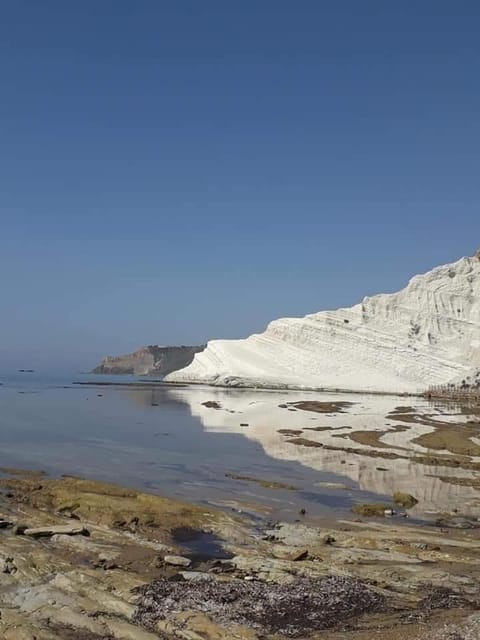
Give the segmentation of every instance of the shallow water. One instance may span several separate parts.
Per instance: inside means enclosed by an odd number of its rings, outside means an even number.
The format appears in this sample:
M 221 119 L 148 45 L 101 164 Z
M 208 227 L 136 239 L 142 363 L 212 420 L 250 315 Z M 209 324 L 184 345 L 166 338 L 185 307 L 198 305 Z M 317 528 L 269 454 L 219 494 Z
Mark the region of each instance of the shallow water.
M 440 420 L 465 423 L 468 416 L 453 408 L 437 408 L 420 399 L 304 392 L 222 390 L 203 387 L 172 387 L 167 385 L 148 388 L 117 386 L 90 387 L 71 384 L 74 379 L 86 381 L 92 377 L 76 376 L 48 379 L 37 374 L 0 375 L 0 466 L 43 469 L 53 474 L 73 474 L 122 484 L 179 498 L 262 513 L 275 518 L 296 519 L 301 508 L 306 510 L 306 517 L 346 515 L 354 502 L 389 501 L 395 491 L 411 492 L 420 501 L 410 514 L 421 519 L 431 512 L 448 511 L 461 505 L 463 513 L 480 516 L 479 493 L 472 487 L 445 482 L 445 478 L 467 478 L 473 476 L 472 470 L 418 464 L 411 457 L 427 450 L 413 442 L 414 437 L 433 430 L 424 424 L 405 424 L 389 415 L 398 405 L 411 405 L 419 415 L 434 414 Z M 368 455 L 372 447 L 352 440 L 352 433 L 366 431 L 383 431 L 376 451 L 397 453 L 399 458 L 389 459 Z M 321 402 L 351 401 L 352 405 L 341 410 L 323 413 L 301 410 L 289 404 L 305 400 Z M 291 485 L 298 489 L 270 488 L 252 480 L 233 479 L 226 474 Z M 296 429 L 309 444 L 296 444 L 293 436 L 278 431 Z M 204 402 L 214 401 L 220 408 L 205 407 Z M 328 486 L 324 483 L 341 483 L 344 488 Z M 97 376 L 94 381 L 109 381 L 104 376 Z M 115 376 L 113 382 L 130 381 Z

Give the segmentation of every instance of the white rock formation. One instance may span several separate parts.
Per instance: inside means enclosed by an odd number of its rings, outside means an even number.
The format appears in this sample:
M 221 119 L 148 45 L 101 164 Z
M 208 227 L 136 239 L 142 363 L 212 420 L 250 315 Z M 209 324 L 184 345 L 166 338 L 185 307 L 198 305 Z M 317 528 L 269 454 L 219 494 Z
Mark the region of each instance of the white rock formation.
M 480 364 L 480 255 L 465 257 L 454 263 L 438 267 L 427 273 L 413 277 L 406 288 L 397 293 L 372 296 L 350 308 L 321 312 L 301 318 L 283 318 L 270 323 L 265 332 L 240 340 L 217 340 L 209 342 L 206 350 L 196 355 L 189 366 L 168 376 L 169 381 L 202 383 L 224 386 L 281 387 L 389 392 L 421 392 L 430 385 L 479 380 Z

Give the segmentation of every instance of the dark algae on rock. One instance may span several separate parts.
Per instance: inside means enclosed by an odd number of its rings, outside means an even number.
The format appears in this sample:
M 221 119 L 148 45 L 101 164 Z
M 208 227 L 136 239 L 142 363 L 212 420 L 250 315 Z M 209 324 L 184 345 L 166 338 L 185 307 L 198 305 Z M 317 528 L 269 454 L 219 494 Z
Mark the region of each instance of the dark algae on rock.
M 361 614 L 381 611 L 385 604 L 384 597 L 371 589 L 359 580 L 345 576 L 329 576 L 317 579 L 299 577 L 291 584 L 235 581 L 225 582 L 216 581 L 202 582 L 157 580 L 138 589 L 139 599 L 134 619 L 148 628 L 154 628 L 156 622 L 172 614 L 187 610 L 205 613 L 217 621 L 225 624 L 236 623 L 270 633 L 280 632 L 286 636 L 298 638 L 309 632 L 330 628 Z
M 381 503 L 365 503 L 361 504 L 356 504 L 352 506 L 352 512 L 358 515 L 368 517 L 383 517 L 385 514 L 385 512 L 391 509 L 390 505 Z
M 417 503 L 418 505 L 418 500 L 412 495 L 407 493 L 396 491 L 393 496 L 393 499 L 396 505 L 400 506 L 407 509 L 413 508 Z
M 226 473 L 225 476 L 230 479 L 249 482 L 253 482 L 258 484 L 264 488 L 278 489 L 282 489 L 294 491 L 298 490 L 298 487 L 284 483 L 271 480 L 255 478 L 255 477 L 240 475 L 232 473 Z
M 292 407 L 299 410 L 320 413 L 343 413 L 345 409 L 350 408 L 355 403 L 344 401 L 331 401 L 325 402 L 313 400 L 304 400 L 306 401 L 290 402 L 279 406 L 287 408 Z

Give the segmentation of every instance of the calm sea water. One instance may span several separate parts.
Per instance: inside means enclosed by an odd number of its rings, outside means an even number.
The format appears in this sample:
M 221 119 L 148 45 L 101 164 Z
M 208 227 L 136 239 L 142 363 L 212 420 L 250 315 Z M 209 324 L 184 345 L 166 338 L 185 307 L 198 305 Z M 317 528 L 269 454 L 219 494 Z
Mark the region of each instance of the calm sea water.
M 73 385 L 72 381 L 94 381 L 133 382 L 135 378 L 82 375 L 49 377 L 34 373 L 0 374 L 0 466 L 41 469 L 55 475 L 72 474 L 122 484 L 165 495 L 230 508 L 242 503 L 245 510 L 269 509 L 274 517 L 297 519 L 299 509 L 306 508 L 308 517 L 336 515 L 349 510 L 353 502 L 386 500 L 395 488 L 419 491 L 423 485 L 429 501 L 424 507 L 445 508 L 434 496 L 447 496 L 447 500 L 457 500 L 459 496 L 444 493 L 466 489 L 452 485 L 443 487 L 426 480 L 431 471 L 399 462 L 386 464 L 368 456 L 348 455 L 342 451 L 296 446 L 278 431 L 285 429 L 306 429 L 302 435 L 323 439 L 327 437 L 322 425 L 336 427 L 332 442 L 343 444 L 345 431 L 359 425 L 384 424 L 386 414 L 399 400 L 354 397 L 355 407 L 344 414 L 323 415 L 279 408 L 286 402 L 302 399 L 333 399 L 325 394 L 218 390 L 201 387 L 172 387 L 167 385 L 148 388 Z M 225 474 L 235 474 L 294 485 L 298 491 L 264 488 L 257 483 L 228 478 Z M 325 487 L 324 482 L 343 482 L 345 489 Z M 206 408 L 203 403 L 214 399 L 222 408 Z

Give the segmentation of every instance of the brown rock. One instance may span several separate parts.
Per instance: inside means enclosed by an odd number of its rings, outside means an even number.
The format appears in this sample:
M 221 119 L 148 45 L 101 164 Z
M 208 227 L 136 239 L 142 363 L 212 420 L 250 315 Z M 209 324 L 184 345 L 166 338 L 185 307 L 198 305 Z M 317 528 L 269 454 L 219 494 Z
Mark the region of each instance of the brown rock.
M 394 503 L 398 505 L 408 509 L 414 507 L 419 501 L 412 495 L 407 493 L 399 492 L 395 492 L 393 496 Z
M 25 536 L 29 536 L 34 538 L 49 537 L 56 535 L 79 535 L 88 536 L 90 535 L 89 531 L 85 527 L 76 525 L 55 525 L 53 526 L 32 528 L 28 528 L 23 531 Z
M 168 555 L 164 557 L 164 562 L 167 564 L 175 566 L 184 567 L 189 567 L 191 563 L 191 560 L 187 558 L 180 556 L 170 555 Z
M 295 562 L 298 561 L 306 560 L 308 557 L 309 553 L 307 549 L 304 549 L 292 555 L 291 560 Z

